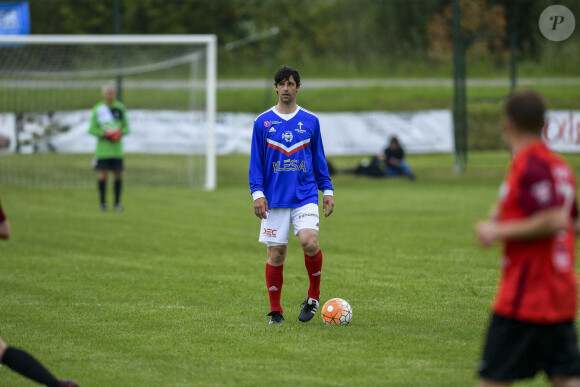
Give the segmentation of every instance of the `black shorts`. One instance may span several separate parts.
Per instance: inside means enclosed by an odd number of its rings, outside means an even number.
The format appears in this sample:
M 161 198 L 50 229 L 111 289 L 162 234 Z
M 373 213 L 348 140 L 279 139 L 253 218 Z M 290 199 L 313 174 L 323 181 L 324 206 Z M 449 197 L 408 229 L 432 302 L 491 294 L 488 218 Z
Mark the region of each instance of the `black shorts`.
M 578 349 L 577 335 L 574 322 L 568 322 L 552 324 L 536 324 L 509 319 L 493 315 L 488 331 L 483 353 L 483 357 L 478 370 L 480 377 L 499 382 L 507 382 L 534 377 L 540 371 L 545 371 L 550 380 L 553 376 L 568 377 L 580 377 L 580 353 Z
M 93 168 L 97 170 L 124 171 L 123 158 L 107 158 L 105 159 L 95 159 L 93 163 Z

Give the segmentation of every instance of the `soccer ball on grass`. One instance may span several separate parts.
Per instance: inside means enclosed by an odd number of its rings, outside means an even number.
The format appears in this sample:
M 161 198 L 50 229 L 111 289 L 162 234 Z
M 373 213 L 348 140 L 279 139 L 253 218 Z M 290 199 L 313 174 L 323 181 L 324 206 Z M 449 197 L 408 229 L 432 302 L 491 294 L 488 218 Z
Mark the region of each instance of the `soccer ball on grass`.
M 321 313 L 323 322 L 327 324 L 332 324 L 347 325 L 351 321 L 352 315 L 352 308 L 348 302 L 340 298 L 334 298 L 327 301 L 322 308 Z

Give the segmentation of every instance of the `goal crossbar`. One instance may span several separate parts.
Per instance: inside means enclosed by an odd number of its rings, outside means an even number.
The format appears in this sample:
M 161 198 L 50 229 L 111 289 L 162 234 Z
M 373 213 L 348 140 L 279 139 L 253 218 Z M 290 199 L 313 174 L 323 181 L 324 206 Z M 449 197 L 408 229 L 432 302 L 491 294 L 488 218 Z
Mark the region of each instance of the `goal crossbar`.
M 84 43 L 97 44 L 205 44 L 217 44 L 217 36 L 212 34 L 200 35 L 188 35 L 184 34 L 166 35 L 114 35 L 109 35 L 0 35 L 0 43 L 25 44 L 80 44 Z

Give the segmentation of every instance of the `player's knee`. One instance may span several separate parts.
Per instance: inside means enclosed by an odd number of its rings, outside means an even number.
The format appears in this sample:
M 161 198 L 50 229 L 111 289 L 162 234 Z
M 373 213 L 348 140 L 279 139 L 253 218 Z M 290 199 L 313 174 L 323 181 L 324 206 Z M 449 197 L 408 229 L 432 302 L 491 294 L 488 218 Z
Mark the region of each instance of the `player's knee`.
M 310 239 L 301 244 L 303 245 L 302 246 L 304 253 L 310 256 L 313 256 L 317 254 L 319 250 L 319 245 L 317 240 L 315 239 Z
M 2 360 L 5 350 L 6 352 L 7 346 L 4 341 L 0 338 L 0 363 L 2 363 Z
M 268 257 L 268 264 L 272 266 L 280 266 L 284 264 L 285 258 L 284 256 L 278 255 L 273 255 Z
M 284 263 L 286 254 L 285 255 L 285 250 L 280 248 L 272 248 L 268 249 L 268 264 L 272 265 L 273 266 L 279 266 L 283 264 Z

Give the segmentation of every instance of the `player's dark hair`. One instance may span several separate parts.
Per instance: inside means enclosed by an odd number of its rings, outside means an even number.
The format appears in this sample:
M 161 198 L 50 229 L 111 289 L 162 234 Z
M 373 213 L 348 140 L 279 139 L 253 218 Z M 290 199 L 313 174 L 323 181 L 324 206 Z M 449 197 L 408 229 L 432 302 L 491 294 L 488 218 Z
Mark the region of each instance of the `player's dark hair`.
M 531 91 L 523 91 L 511 94 L 508 98 L 505 105 L 505 113 L 509 120 L 521 130 L 534 134 L 541 134 L 544 124 L 545 104 L 542 98 L 538 93 Z
M 296 86 L 300 86 L 300 76 L 297 70 L 287 66 L 283 66 L 279 68 L 275 74 L 274 79 L 275 82 L 274 85 L 278 85 L 279 83 L 290 79 L 291 75 L 296 83 Z

